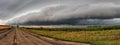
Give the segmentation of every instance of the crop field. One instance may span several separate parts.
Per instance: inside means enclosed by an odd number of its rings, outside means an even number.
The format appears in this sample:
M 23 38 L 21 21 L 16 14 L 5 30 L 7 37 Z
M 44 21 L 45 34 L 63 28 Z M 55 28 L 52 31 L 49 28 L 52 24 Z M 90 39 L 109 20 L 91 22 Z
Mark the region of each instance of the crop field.
M 120 40 L 120 26 L 97 26 L 93 27 L 81 28 L 25 28 L 25 31 L 27 31 L 40 35 L 53 38 L 67 41 L 79 42 L 92 44 L 93 45 L 119 45 L 120 43 L 119 44 Z
M 6 29 L 10 29 L 11 27 L 10 26 L 0 25 L 0 30 Z

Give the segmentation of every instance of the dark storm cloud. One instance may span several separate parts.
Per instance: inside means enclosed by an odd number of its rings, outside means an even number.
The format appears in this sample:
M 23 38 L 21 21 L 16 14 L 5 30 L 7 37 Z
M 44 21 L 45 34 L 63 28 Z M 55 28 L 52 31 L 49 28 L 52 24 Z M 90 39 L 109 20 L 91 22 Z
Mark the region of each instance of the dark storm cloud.
M 63 24 L 64 26 L 64 24 L 71 25 L 80 25 L 93 24 L 97 25 L 106 24 L 112 24 L 112 23 L 116 24 L 113 19 L 116 18 L 120 18 L 120 6 L 119 2 L 120 2 L 119 0 L 0 0 L 0 24 L 14 24 L 18 23 L 19 24 L 23 24 L 38 25 L 38 24 L 41 25 L 59 25 Z M 112 21 L 108 21 L 109 18 Z M 119 24 L 119 23 L 120 22 L 116 23 Z M 107 22 L 112 22 L 110 23 Z
M 16 15 L 14 14 L 20 13 L 24 11 L 36 9 L 38 9 L 44 6 L 52 4 L 59 4 L 57 3 L 62 4 L 67 2 L 68 3 L 74 3 L 78 1 L 81 3 L 81 0 L 75 0 L 77 1 L 71 0 L 0 0 L 0 15 L 1 13 L 0 17 L 1 19 L 5 19 L 10 18 L 14 16 Z
M 112 3 L 99 3 L 95 4 L 91 4 L 82 6 L 84 5 L 73 5 L 75 6 L 71 5 L 53 5 L 47 6 L 43 8 L 40 9 L 42 10 L 38 10 L 36 11 L 30 12 L 22 16 L 20 15 L 19 17 L 12 19 L 12 22 L 10 19 L 9 24 L 11 21 L 11 24 L 16 24 L 17 21 L 17 24 L 24 24 L 33 25 L 31 24 L 38 25 L 66 25 L 64 24 L 71 25 L 79 25 L 77 24 L 82 25 L 88 25 L 93 24 L 97 25 L 95 24 L 99 25 L 103 24 L 107 24 L 106 22 L 108 21 L 104 21 L 104 20 L 116 18 L 120 18 L 120 12 L 119 14 L 120 10 L 120 5 L 119 5 Z M 93 20 L 96 19 L 98 20 Z M 89 20 L 90 19 L 92 20 Z

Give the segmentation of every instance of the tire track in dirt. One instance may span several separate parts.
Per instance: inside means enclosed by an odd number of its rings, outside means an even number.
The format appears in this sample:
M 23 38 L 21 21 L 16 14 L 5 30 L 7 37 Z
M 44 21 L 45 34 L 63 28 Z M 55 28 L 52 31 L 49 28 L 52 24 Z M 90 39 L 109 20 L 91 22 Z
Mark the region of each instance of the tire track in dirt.
M 32 42 L 36 45 L 54 45 L 45 41 L 41 40 L 38 38 L 29 34 L 25 32 L 21 31 L 25 36 L 27 38 L 30 40 L 32 41 L 30 42 Z M 34 41 L 33 42 L 33 40 L 34 40 Z
M 3 37 L 0 41 L 0 45 L 13 45 L 13 39 L 15 30 L 10 30 L 6 32 L 5 32 L 3 36 L 1 37 Z
M 27 44 L 32 45 L 52 45 L 52 44 L 45 42 L 33 36 L 22 31 L 18 29 L 17 32 L 20 32 L 18 33 L 21 37 L 22 38 L 23 38 L 28 41 L 30 42 L 26 43 L 26 45 L 29 45 Z M 21 44 L 21 43 L 20 42 L 20 44 Z M 29 44 L 30 43 L 32 44 Z

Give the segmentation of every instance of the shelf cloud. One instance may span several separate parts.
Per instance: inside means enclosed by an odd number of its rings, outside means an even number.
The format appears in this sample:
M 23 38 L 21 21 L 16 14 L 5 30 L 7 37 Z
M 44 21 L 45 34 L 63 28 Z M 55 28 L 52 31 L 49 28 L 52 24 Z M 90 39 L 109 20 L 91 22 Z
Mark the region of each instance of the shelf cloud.
M 23 1 L 23 3 L 19 3 L 22 5 L 17 6 L 15 6 L 19 4 L 14 5 L 12 4 L 9 6 L 13 5 L 13 7 L 9 8 L 8 7 L 9 11 L 6 10 L 7 11 L 9 15 L 4 14 L 5 16 L 4 16 L 0 15 L 1 16 L 2 16 L 1 21 L 0 19 L 0 24 L 8 24 L 15 25 L 13 24 L 28 25 L 101 25 L 120 24 L 120 7 L 119 0 L 104 0 L 106 1 L 100 0 L 90 0 L 92 1 L 84 0 L 60 0 L 62 1 L 56 0 L 57 1 L 53 0 L 49 0 L 51 1 L 45 0 L 47 1 L 43 0 L 40 0 L 40 1 L 36 0 L 35 1 L 31 0 L 32 1 Z M 10 12 L 10 10 L 11 10 L 13 11 Z M 7 18 L 2 18 L 4 17 L 7 16 L 5 17 Z M 44 2 L 39 2 L 42 1 Z M 21 0 L 17 0 L 19 1 Z M 4 13 L 0 13 L 2 14 Z M 54 3 L 51 3 L 52 2 Z M 80 2 L 82 3 L 79 3 Z

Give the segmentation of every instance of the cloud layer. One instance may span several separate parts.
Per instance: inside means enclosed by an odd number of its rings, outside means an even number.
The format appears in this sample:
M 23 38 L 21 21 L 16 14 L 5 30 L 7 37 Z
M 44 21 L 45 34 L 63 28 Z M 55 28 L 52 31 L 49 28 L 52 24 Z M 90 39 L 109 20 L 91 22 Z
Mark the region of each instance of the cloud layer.
M 116 19 L 116 18 L 118 19 L 120 18 L 120 5 L 118 4 L 113 3 L 109 2 L 105 2 L 103 3 L 98 3 L 86 4 L 80 5 L 82 4 L 76 4 L 72 5 L 66 4 L 55 4 L 49 5 L 39 8 L 39 10 L 28 11 L 28 12 L 20 14 L 16 16 L 14 16 L 14 17 L 7 20 L 6 19 L 6 24 L 18 24 L 33 25 L 98 25 L 113 24 L 119 24 L 119 21 L 119 20 L 116 21 L 118 21 L 117 23 L 113 22 L 117 20 Z
M 0 25 L 3 24 L 15 24 L 32 25 L 107 25 L 111 24 L 116 25 L 120 24 L 120 0 L 0 0 Z

